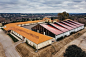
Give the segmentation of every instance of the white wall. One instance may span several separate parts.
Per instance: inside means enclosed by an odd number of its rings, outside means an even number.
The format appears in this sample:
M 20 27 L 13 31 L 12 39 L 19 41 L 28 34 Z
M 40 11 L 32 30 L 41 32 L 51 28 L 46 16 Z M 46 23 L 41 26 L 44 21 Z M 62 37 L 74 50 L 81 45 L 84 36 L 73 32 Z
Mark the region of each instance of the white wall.
M 9 33 L 17 39 L 20 40 L 22 39 L 20 39 L 15 35 L 11 33 Z
M 24 40 L 25 43 L 27 39 L 29 45 L 31 45 L 31 46 L 35 46 L 36 49 L 40 49 L 40 48 L 44 47 L 52 43 L 52 39 L 41 43 L 39 44 L 35 44 L 35 43 L 26 38 Z M 20 40 L 18 37 L 20 37 L 21 39 L 23 39 L 23 36 L 20 35 L 20 34 L 17 33 L 15 31 L 11 31 L 11 35 L 13 35 L 16 39 Z M 12 34 L 12 33 L 14 33 Z M 17 36 L 18 36 L 18 37 Z
M 42 48 L 50 44 L 52 44 L 52 39 L 47 41 L 46 41 L 39 44 L 38 45 L 38 49 Z
M 78 30 L 78 28 L 75 28 L 75 32 L 79 31 Z
M 31 25 L 28 23 L 26 24 L 24 25 Z
M 81 30 L 81 27 L 78 27 L 78 31 Z
M 32 46 L 35 46 L 36 50 L 38 45 L 26 38 L 26 41 L 28 41 L 28 44 Z
M 36 49 L 39 49 L 44 47 L 50 44 L 52 44 L 52 39 L 41 43 L 40 44 L 36 44 L 28 39 L 25 39 L 29 42 L 27 43 L 31 45 L 31 46 L 35 46 Z
M 43 22 L 37 22 L 40 23 L 45 23 Z
M 69 31 L 71 32 L 69 33 L 76 31 L 73 29 Z
M 17 25 L 20 26 L 21 26 L 21 24 Z
M 63 34 L 55 35 L 55 38 L 56 40 L 61 37 L 64 37 L 64 34 L 62 33 Z
M 12 33 L 21 38 L 22 39 L 23 39 L 22 35 L 19 34 L 14 31 L 11 30 L 11 34 Z
M 64 33 L 64 36 L 69 36 L 70 34 L 70 32 L 68 31 Z
M 84 25 L 83 24 L 82 29 L 84 29 Z

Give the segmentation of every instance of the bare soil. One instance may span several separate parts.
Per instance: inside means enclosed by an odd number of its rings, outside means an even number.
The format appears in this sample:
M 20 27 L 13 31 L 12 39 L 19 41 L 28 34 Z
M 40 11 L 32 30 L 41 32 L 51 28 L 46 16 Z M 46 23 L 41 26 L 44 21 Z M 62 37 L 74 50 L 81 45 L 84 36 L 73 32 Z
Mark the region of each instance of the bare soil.
M 6 57 L 5 54 L 2 44 L 0 44 L 0 57 Z
M 86 33 L 83 34 L 83 35 L 76 39 L 72 41 L 63 47 L 54 55 L 52 56 L 55 57 L 64 57 L 63 54 L 64 54 L 67 47 L 71 45 L 76 45 L 82 49 L 82 50 L 86 52 Z
M 60 53 L 57 52 L 61 52 L 65 49 L 63 49 L 62 50 L 63 46 L 65 48 L 65 44 L 66 45 L 75 39 L 76 39 L 82 35 L 82 34 L 86 32 L 86 29 L 84 29 L 80 31 L 67 37 L 66 37 L 63 39 L 59 41 L 54 43 L 51 45 L 46 47 L 39 50 L 38 51 L 37 53 L 35 52 L 36 50 L 24 43 L 22 44 L 20 44 L 17 46 L 16 47 L 18 51 L 22 56 L 23 57 L 58 57 L 56 56 Z M 62 53 L 61 53 L 59 57 L 62 57 L 63 56 Z

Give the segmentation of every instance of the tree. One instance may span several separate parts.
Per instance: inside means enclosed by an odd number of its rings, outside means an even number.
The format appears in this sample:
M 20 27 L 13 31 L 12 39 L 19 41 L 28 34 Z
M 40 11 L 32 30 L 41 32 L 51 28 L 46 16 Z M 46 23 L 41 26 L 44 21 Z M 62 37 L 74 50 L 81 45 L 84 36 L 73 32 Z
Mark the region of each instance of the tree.
M 86 57 L 86 55 L 85 51 L 84 51 L 79 47 L 75 45 L 70 45 L 72 46 L 69 46 L 66 50 L 64 54 L 64 57 Z
M 60 20 L 68 19 L 69 15 L 69 13 L 65 12 L 61 13 L 58 13 L 58 16 Z

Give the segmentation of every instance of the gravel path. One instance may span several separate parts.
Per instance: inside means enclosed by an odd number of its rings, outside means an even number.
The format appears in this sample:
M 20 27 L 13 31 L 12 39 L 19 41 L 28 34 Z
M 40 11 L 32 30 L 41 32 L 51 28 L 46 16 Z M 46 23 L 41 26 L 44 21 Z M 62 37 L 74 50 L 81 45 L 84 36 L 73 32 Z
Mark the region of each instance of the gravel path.
M 8 57 L 20 57 L 20 56 L 16 50 L 15 47 L 14 43 L 11 38 L 7 35 L 0 29 L 0 42 L 3 46 L 3 48 L 5 51 L 5 55 Z

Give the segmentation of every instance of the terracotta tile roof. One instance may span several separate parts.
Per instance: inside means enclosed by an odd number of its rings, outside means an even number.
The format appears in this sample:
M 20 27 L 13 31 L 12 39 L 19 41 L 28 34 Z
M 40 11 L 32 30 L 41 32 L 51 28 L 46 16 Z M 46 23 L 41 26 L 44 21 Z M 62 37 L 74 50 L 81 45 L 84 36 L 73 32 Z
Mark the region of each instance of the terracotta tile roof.
M 53 39 L 51 37 L 38 33 L 28 29 L 21 27 L 17 26 L 17 24 L 32 23 L 39 22 L 43 21 L 41 20 L 39 21 L 32 21 L 22 22 L 16 23 L 12 23 L 5 25 L 7 27 L 3 29 L 7 30 L 5 31 L 10 30 L 12 30 L 23 36 L 28 39 L 37 44 L 41 43 L 48 40 Z

